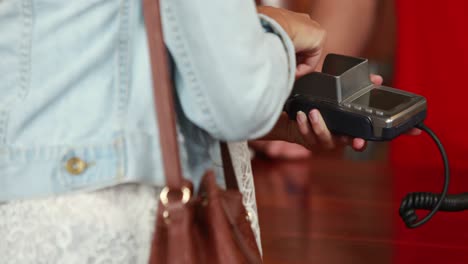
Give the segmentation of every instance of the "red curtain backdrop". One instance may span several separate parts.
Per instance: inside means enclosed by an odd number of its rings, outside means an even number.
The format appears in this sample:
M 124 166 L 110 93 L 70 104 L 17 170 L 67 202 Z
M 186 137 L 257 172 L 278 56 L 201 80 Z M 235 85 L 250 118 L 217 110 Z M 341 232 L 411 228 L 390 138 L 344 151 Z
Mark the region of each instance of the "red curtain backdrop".
M 459 0 L 443 1 L 413 0 L 396 0 L 397 42 L 395 72 L 395 83 L 396 87 L 424 95 L 428 101 L 428 115 L 426 123 L 440 138 L 447 150 L 452 169 L 451 193 L 468 192 L 468 87 L 467 83 L 468 69 L 468 1 Z M 434 219 L 421 228 L 413 230 L 407 230 L 395 215 L 395 241 L 396 245 L 393 263 L 444 263 L 450 248 L 468 248 L 468 212 L 452 214 L 446 213 L 437 214 Z M 418 191 L 440 192 L 442 187 L 442 161 L 436 147 L 428 136 L 423 135 L 419 137 L 400 137 L 391 144 L 391 160 L 394 171 L 394 198 L 399 201 L 407 192 Z M 459 259 L 460 263 L 468 263 L 468 258 L 465 254 L 451 259 Z
M 426 123 L 439 135 L 447 150 L 452 166 L 459 168 L 468 168 L 468 87 L 467 83 L 468 69 L 468 1 L 461 0 L 443 1 L 411 0 L 398 0 L 397 5 L 397 42 L 395 76 L 395 87 L 421 94 L 428 99 L 428 117 Z M 407 138 L 395 141 L 393 155 L 396 162 L 420 163 L 429 164 L 438 168 L 441 164 L 439 155 L 434 147 L 425 137 Z

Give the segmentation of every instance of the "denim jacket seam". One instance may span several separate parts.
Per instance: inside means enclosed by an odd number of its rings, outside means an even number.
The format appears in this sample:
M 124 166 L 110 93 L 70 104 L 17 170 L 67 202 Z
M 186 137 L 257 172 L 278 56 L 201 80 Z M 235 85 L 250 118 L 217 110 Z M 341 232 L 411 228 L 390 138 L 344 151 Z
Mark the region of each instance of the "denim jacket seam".
M 210 110 L 207 106 L 202 90 L 200 88 L 201 85 L 199 80 L 196 75 L 196 72 L 192 64 L 190 59 L 190 55 L 187 51 L 180 28 L 178 24 L 177 16 L 174 13 L 169 4 L 165 5 L 162 10 L 167 14 L 167 21 L 172 24 L 171 31 L 174 35 L 173 39 L 177 42 L 174 48 L 178 54 L 183 60 L 181 64 L 176 64 L 182 75 L 188 79 L 187 82 L 192 87 L 195 94 L 195 100 L 200 108 L 203 114 L 205 114 L 207 123 L 210 127 L 210 130 L 214 131 L 219 132 L 219 128 L 217 127 L 215 122 L 211 115 Z
M 118 112 L 118 121 L 121 129 L 123 129 L 128 104 L 129 88 L 129 70 L 129 22 L 129 12 L 130 5 L 128 0 L 124 0 L 122 3 L 119 11 L 120 23 L 119 27 L 118 44 L 117 50 L 118 54 L 117 58 L 118 62 L 118 95 L 119 93 L 117 110 Z
M 112 143 L 93 144 L 73 145 L 64 144 L 62 145 L 44 145 L 26 146 L 28 147 L 20 146 L 15 146 L 13 145 L 5 147 L 0 148 L 0 153 L 10 161 L 26 162 L 33 161 L 57 161 L 57 159 L 62 157 L 64 152 L 65 153 L 72 151 L 91 149 L 98 149 L 107 148 L 114 145 L 118 145 L 123 144 L 123 137 L 118 137 L 112 141 Z M 29 151 L 34 153 L 34 155 L 27 158 L 12 158 L 17 156 L 20 157 L 25 157 Z M 37 155 L 38 152 L 41 155 Z
M 7 135 L 10 112 L 15 104 L 24 100 L 29 92 L 30 86 L 31 62 L 32 37 L 33 15 L 33 5 L 32 0 L 23 0 L 21 4 L 21 33 L 21 42 L 19 46 L 19 75 L 18 90 L 15 96 L 13 96 L 12 100 L 7 102 L 0 114 L 0 144 L 7 144 Z
M 117 115 L 118 129 L 120 134 L 124 131 L 126 118 L 128 109 L 128 99 L 130 86 L 130 82 L 129 78 L 130 74 L 129 61 L 130 54 L 129 50 L 130 46 L 130 32 L 129 34 L 130 26 L 129 27 L 130 19 L 130 0 L 124 0 L 121 4 L 119 11 L 119 28 L 117 52 L 118 54 L 117 58 L 118 62 L 118 90 Z M 118 156 L 117 161 L 118 177 L 124 177 L 126 170 L 126 153 L 123 147 L 116 152 Z
M 6 138 L 7 130 L 8 126 L 7 125 L 9 113 L 7 110 L 8 110 L 8 107 L 5 107 L 0 113 L 0 145 L 5 145 L 6 143 Z
M 32 36 L 32 32 L 33 6 L 32 0 L 23 0 L 23 5 L 22 9 L 23 17 L 23 33 L 22 31 L 23 38 L 23 42 L 21 48 L 21 74 L 20 85 L 21 87 L 19 97 L 20 99 L 24 99 L 27 95 L 29 91 L 30 87 L 31 61 Z
M 284 29 L 273 19 L 263 14 L 259 14 L 260 21 L 265 31 L 276 35 L 280 38 L 287 56 L 289 68 L 288 66 L 288 77 L 289 75 L 288 87 L 292 88 L 293 84 L 295 80 L 296 64 L 296 57 L 294 45 L 292 41 Z
M 3 155 L 7 155 L 12 152 L 21 153 L 20 155 L 26 152 L 33 150 L 36 152 L 41 149 L 43 149 L 40 153 L 51 153 L 55 151 L 64 150 L 91 149 L 104 148 L 108 147 L 112 145 L 124 145 L 124 141 L 131 140 L 135 137 L 139 137 L 144 136 L 151 138 L 155 137 L 152 132 L 140 130 L 135 130 L 130 132 L 124 133 L 118 133 L 111 141 L 103 143 L 91 144 L 86 143 L 82 144 L 67 144 L 45 145 L 38 145 L 28 146 L 16 145 L 0 146 L 0 158 Z M 39 157 L 30 160 L 45 160 L 43 161 L 51 160 L 51 161 L 57 158 L 59 154 L 55 155 L 42 155 Z M 28 161 L 28 159 L 24 161 Z
M 61 193 L 69 193 L 75 190 L 86 190 L 97 189 L 110 186 L 124 182 L 134 181 L 138 179 L 126 174 L 122 157 L 126 153 L 125 149 L 130 146 L 138 147 L 138 144 L 133 146 L 132 139 L 140 139 L 143 135 L 138 132 L 131 132 L 125 135 L 117 134 L 111 141 L 102 143 L 75 145 L 67 145 L 67 144 L 51 146 L 11 146 L 0 148 L 0 167 L 8 169 L 9 167 L 16 168 L 20 166 L 30 170 L 34 163 L 50 164 L 55 167 L 56 173 L 53 180 L 58 188 L 52 192 Z M 78 157 L 90 165 L 89 169 L 94 170 L 95 166 L 99 166 L 96 171 L 86 171 L 78 177 L 68 173 L 66 168 L 68 160 L 72 157 Z M 43 189 L 37 195 L 51 195 L 50 191 Z M 149 140 L 155 140 L 148 131 L 146 134 Z M 0 188 L 8 188 L 8 184 Z M 16 192 L 16 195 L 22 196 L 20 193 Z

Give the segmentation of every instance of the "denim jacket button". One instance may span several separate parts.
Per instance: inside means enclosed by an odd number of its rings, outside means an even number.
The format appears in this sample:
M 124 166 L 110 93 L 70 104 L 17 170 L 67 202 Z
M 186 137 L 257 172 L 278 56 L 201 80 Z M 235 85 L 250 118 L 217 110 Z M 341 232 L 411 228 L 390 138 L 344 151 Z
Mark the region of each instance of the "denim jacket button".
M 82 173 L 86 170 L 88 166 L 87 163 L 79 158 L 75 157 L 71 158 L 66 162 L 66 169 L 70 174 L 74 175 L 78 175 Z

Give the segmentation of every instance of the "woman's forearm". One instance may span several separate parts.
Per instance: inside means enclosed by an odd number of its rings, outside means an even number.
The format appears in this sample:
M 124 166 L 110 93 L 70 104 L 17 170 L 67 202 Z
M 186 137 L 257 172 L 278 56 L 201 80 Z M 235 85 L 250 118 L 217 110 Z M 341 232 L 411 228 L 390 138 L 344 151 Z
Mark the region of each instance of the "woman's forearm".
M 259 136 L 268 132 L 274 124 L 291 89 L 296 66 L 294 48 L 290 39 L 277 23 L 270 23 L 268 18 L 263 19 L 263 28 L 253 2 L 249 0 L 207 0 L 207 4 L 201 5 L 195 1 L 171 0 L 164 2 L 163 8 L 171 9 L 168 16 L 163 17 L 166 41 L 171 54 L 177 66 L 175 77 L 177 91 L 184 111 L 190 120 L 217 138 L 225 140 L 240 140 Z

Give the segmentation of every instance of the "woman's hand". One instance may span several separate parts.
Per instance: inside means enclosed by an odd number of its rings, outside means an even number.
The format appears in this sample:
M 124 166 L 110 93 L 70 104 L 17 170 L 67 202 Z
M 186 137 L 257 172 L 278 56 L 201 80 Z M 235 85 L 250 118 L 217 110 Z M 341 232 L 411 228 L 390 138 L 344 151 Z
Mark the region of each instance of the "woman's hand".
M 290 120 L 284 112 L 281 116 L 272 132 L 263 139 L 280 140 L 283 141 L 262 141 L 252 142 L 251 144 L 255 149 L 260 151 L 273 158 L 280 158 L 295 159 L 308 157 L 311 151 L 316 152 L 325 151 L 329 151 L 349 145 L 356 151 L 361 151 L 365 150 L 367 143 L 365 140 L 358 138 L 353 138 L 346 136 L 336 136 L 331 134 L 318 110 L 314 109 L 307 113 L 299 112 L 295 120 Z M 370 76 L 372 82 L 378 85 L 382 85 L 382 78 L 376 74 Z M 422 132 L 418 129 L 412 129 L 406 133 L 412 135 L 417 135 Z
M 298 78 L 314 71 L 317 67 L 320 60 L 326 33 L 325 31 L 316 21 L 312 20 L 308 14 L 297 13 L 284 9 L 264 6 L 257 7 L 258 12 L 267 16 L 273 19 L 282 27 L 292 40 L 296 51 L 297 61 L 296 78 Z
M 300 145 L 309 151 L 316 152 L 332 151 L 350 145 L 355 151 L 363 151 L 368 143 L 364 140 L 359 138 L 353 138 L 346 136 L 337 136 L 332 134 L 328 129 L 320 113 L 317 109 L 313 109 L 308 113 L 298 112 L 295 120 L 290 120 L 286 113 L 282 113 L 277 123 L 271 133 L 261 140 L 280 140 Z M 294 158 L 308 157 L 309 153 L 302 151 L 295 144 L 290 145 L 276 141 L 270 141 L 258 144 L 266 154 L 275 157 Z

